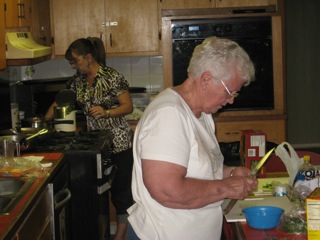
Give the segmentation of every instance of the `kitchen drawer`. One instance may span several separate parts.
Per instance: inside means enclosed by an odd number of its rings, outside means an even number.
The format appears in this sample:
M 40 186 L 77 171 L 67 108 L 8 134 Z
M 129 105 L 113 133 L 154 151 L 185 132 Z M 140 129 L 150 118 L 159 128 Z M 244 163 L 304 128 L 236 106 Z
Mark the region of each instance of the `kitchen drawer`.
M 241 130 L 250 129 L 259 130 L 267 134 L 267 141 L 278 143 L 280 143 L 286 140 L 286 120 L 259 120 L 257 121 L 248 121 L 226 122 L 216 122 L 216 132 L 217 138 L 219 142 L 227 142 L 240 141 L 241 135 Z

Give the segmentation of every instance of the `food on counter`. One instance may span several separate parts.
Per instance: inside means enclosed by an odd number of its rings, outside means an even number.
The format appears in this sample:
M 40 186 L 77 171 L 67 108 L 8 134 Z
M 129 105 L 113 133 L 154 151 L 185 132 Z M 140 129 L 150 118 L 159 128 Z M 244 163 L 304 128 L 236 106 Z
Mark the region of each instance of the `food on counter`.
M 45 173 L 42 168 L 44 168 L 40 162 L 43 158 L 42 156 L 31 156 L 27 157 L 16 157 L 12 159 L 11 158 L 10 165 L 7 164 L 8 160 L 4 158 L 0 158 L 0 177 L 19 177 L 28 176 L 39 177 L 43 177 Z
M 138 108 L 134 105 L 134 108 L 132 113 L 125 116 L 125 119 L 128 120 L 139 120 L 141 117 L 143 113 L 143 111 Z

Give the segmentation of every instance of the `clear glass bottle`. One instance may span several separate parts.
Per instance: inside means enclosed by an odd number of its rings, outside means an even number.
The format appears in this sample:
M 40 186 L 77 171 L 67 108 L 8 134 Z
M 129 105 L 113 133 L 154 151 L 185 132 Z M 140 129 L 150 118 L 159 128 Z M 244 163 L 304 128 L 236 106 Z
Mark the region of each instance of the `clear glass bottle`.
M 294 187 L 296 187 L 299 185 L 304 185 L 310 188 L 311 192 L 312 191 L 317 187 L 318 187 L 318 178 L 316 177 L 317 171 L 317 170 L 316 166 L 312 165 L 310 155 L 307 155 L 303 156 L 304 163 L 301 165 L 298 171 L 294 181 Z

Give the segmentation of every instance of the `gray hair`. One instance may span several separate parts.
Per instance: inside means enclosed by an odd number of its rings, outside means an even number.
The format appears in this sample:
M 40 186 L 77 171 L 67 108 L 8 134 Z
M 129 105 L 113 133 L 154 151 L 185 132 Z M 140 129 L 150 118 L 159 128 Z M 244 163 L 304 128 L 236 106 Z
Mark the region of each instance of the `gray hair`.
M 198 45 L 195 49 L 191 58 L 188 69 L 188 76 L 194 79 L 199 78 L 203 72 L 208 71 L 212 73 L 214 77 L 222 80 L 229 81 L 233 73 L 232 70 L 234 66 L 235 68 L 242 78 L 244 82 L 243 86 L 249 85 L 252 80 L 253 82 L 255 75 L 255 71 L 254 66 L 250 58 L 246 52 L 235 42 L 229 39 L 220 38 L 216 37 L 210 37 L 205 39 L 202 44 Z

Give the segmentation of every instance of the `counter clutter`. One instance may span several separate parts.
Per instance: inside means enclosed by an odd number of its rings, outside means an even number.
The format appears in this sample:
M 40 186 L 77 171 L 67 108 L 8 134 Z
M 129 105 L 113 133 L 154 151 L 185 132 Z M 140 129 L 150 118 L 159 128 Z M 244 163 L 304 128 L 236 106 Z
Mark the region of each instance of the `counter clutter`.
M 287 172 L 274 172 L 274 174 L 267 172 L 267 177 L 258 179 L 259 183 L 258 190 L 244 200 L 239 200 L 230 212 L 225 215 L 225 223 L 224 232 L 229 234 L 231 226 L 233 227 L 233 233 L 237 239 L 242 240 L 289 239 L 302 240 L 319 239 L 320 235 L 319 226 L 319 222 L 320 211 L 314 209 L 320 209 L 320 186 L 315 187 L 311 182 L 317 182 L 319 185 L 319 166 L 301 171 L 302 159 L 311 159 L 313 165 L 320 165 L 320 155 L 316 153 L 307 151 L 296 151 L 287 143 L 281 143 L 277 148 L 274 155 L 269 161 L 269 165 L 277 165 L 282 160 L 286 168 Z M 273 206 L 285 209 L 277 226 L 270 229 L 256 229 L 249 226 L 242 211 L 243 209 L 252 206 Z M 295 184 L 298 175 L 304 176 L 305 184 Z M 223 210 L 228 204 L 229 200 L 225 200 L 222 206 Z M 285 178 L 284 173 L 287 175 Z
M 64 155 L 61 153 L 38 153 L 34 154 L 29 154 L 23 155 L 23 157 L 30 158 L 42 159 L 40 163 L 48 164 L 53 166 L 41 170 L 46 174 L 38 175 L 36 177 L 32 176 L 32 172 L 25 173 L 20 177 L 14 177 L 0 178 L 2 181 L 3 179 L 10 180 L 20 180 L 33 179 L 32 184 L 29 185 L 20 196 L 14 207 L 8 212 L 0 214 L 0 239 L 11 239 L 15 236 L 21 239 L 27 239 L 26 236 L 30 237 L 30 234 L 35 234 L 37 237 L 41 235 L 39 232 L 42 229 L 28 229 L 29 233 L 28 235 L 24 235 L 24 226 L 28 226 L 28 220 L 33 207 L 34 207 L 45 190 L 46 187 L 63 165 L 62 156 Z M 5 193 L 1 191 L 0 199 L 8 198 Z M 51 235 L 54 232 L 53 225 L 48 229 L 51 231 Z M 8 193 L 11 197 L 13 193 Z M 38 215 L 39 219 L 41 214 Z M 31 239 L 36 239 L 34 238 L 28 238 Z M 39 227 L 38 225 L 35 226 Z

